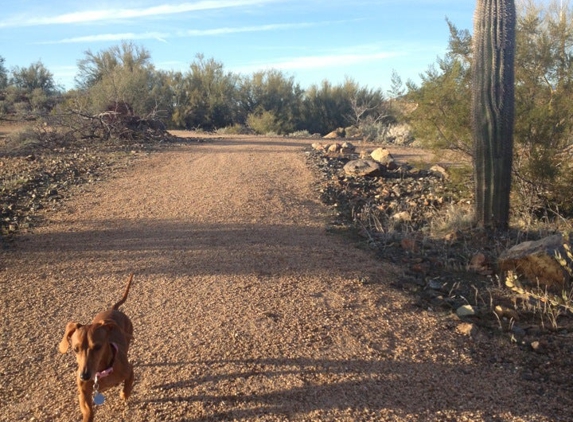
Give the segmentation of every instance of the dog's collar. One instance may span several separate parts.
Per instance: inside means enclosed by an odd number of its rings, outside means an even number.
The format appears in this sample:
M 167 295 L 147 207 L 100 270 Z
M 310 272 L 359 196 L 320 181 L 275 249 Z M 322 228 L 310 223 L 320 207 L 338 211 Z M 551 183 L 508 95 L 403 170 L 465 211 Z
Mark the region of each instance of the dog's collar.
M 102 378 L 104 378 L 111 374 L 113 371 L 113 367 L 115 360 L 116 355 L 119 349 L 116 343 L 111 342 L 110 344 L 112 347 L 112 359 L 110 364 L 108 368 L 102 371 L 96 373 L 95 379 L 96 381 Z

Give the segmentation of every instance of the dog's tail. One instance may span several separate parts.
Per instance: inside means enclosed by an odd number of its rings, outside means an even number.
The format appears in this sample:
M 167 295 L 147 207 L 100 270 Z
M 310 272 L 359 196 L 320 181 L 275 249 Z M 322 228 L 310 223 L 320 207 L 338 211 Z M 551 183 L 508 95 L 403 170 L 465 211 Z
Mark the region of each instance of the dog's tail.
M 135 273 L 131 273 L 130 277 L 125 290 L 123 296 L 120 301 L 119 301 L 111 308 L 114 310 L 118 310 L 119 307 L 126 301 L 129 291 L 130 287 L 134 274 Z

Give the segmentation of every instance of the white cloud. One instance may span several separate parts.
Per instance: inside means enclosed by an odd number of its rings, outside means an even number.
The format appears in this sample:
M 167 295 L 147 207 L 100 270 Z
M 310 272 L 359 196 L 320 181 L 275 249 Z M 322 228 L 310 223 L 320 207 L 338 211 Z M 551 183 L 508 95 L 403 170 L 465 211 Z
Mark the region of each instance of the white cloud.
M 205 36 L 222 35 L 249 32 L 258 32 L 280 30 L 284 30 L 311 27 L 322 24 L 324 23 L 294 23 L 292 24 L 272 24 L 256 26 L 236 27 L 235 28 L 229 27 L 200 30 L 190 30 L 177 34 L 181 36 Z
M 124 33 L 106 34 L 92 35 L 62 39 L 57 41 L 50 41 L 40 42 L 36 44 L 60 44 L 79 43 L 102 42 L 130 40 L 138 40 L 155 39 L 163 42 L 167 42 L 165 38 L 169 38 L 169 34 L 156 32 L 149 32 L 147 33 Z
M 249 73 L 257 70 L 264 69 L 292 70 L 311 69 L 348 66 L 351 65 L 369 63 L 377 61 L 389 59 L 403 55 L 405 53 L 391 52 L 373 52 L 375 53 L 355 54 L 336 54 L 317 56 L 306 56 L 290 58 L 262 63 L 255 63 L 234 69 L 239 72 Z
M 198 30 L 179 31 L 175 34 L 155 32 L 135 33 L 116 33 L 92 35 L 68 38 L 55 41 L 46 41 L 40 42 L 37 44 L 58 44 L 115 41 L 122 40 L 138 40 L 155 39 L 164 42 L 169 38 L 176 37 L 187 37 L 212 36 L 251 32 L 259 32 L 281 30 L 296 29 L 315 26 L 319 25 L 328 24 L 328 22 L 321 22 L 319 23 L 305 23 L 283 24 L 272 24 L 256 26 L 236 27 L 228 27 Z
M 63 24 L 91 23 L 94 22 L 134 18 L 159 16 L 179 14 L 189 12 L 206 10 L 232 8 L 246 6 L 265 4 L 270 3 L 277 0 L 204 0 L 191 3 L 189 2 L 177 4 L 167 4 L 145 8 L 90 10 L 62 14 L 53 16 L 41 17 L 19 17 L 0 21 L 0 28 L 5 27 L 33 26 Z

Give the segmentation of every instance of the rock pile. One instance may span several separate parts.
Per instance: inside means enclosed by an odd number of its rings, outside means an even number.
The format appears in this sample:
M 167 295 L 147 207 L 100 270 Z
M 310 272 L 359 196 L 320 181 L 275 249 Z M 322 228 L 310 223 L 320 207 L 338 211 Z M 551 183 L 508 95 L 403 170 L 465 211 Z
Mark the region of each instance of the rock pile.
M 326 204 L 336 204 L 339 211 L 352 220 L 364 216 L 381 223 L 380 231 L 386 233 L 396 230 L 396 223 L 407 223 L 406 231 L 415 231 L 427 229 L 430 219 L 444 206 L 462 201 L 460 194 L 444 183 L 444 171 L 417 169 L 406 163 L 398 164 L 386 148 L 378 148 L 368 154 L 362 154 L 362 158 L 356 153 L 356 149 L 350 142 L 327 144 L 314 143 L 310 154 L 316 168 L 322 173 L 326 183 L 322 188 L 321 197 Z

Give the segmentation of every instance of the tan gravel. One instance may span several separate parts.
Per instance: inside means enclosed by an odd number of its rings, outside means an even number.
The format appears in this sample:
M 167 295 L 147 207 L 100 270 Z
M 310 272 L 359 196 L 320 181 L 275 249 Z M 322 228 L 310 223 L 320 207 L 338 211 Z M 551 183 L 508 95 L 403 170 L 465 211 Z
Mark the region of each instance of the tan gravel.
M 136 272 L 129 299 L 122 308 L 131 318 L 135 328 L 135 341 L 130 352 L 137 376 L 133 395 L 126 406 L 119 397 L 119 388 L 108 391 L 106 403 L 97 409 L 96 421 L 512 421 L 567 421 L 572 408 L 567 392 L 546 391 L 537 383 L 521 379 L 517 348 L 489 339 L 471 338 L 456 331 L 456 319 L 416 308 L 409 297 L 389 286 L 399 269 L 379 260 L 344 237 L 328 233 L 329 210 L 319 202 L 303 150 L 311 141 L 237 137 L 181 146 L 136 160 L 112 179 L 88 187 L 65 203 L 61 210 L 46 214 L 48 223 L 20 237 L 14 245 L 0 254 L 1 334 L 0 377 L 0 421 L 80 421 L 75 384 L 75 363 L 71 354 L 60 355 L 56 348 L 68 320 L 88 323 L 93 315 L 120 298 L 129 272 Z M 362 285 L 363 277 L 376 282 Z

